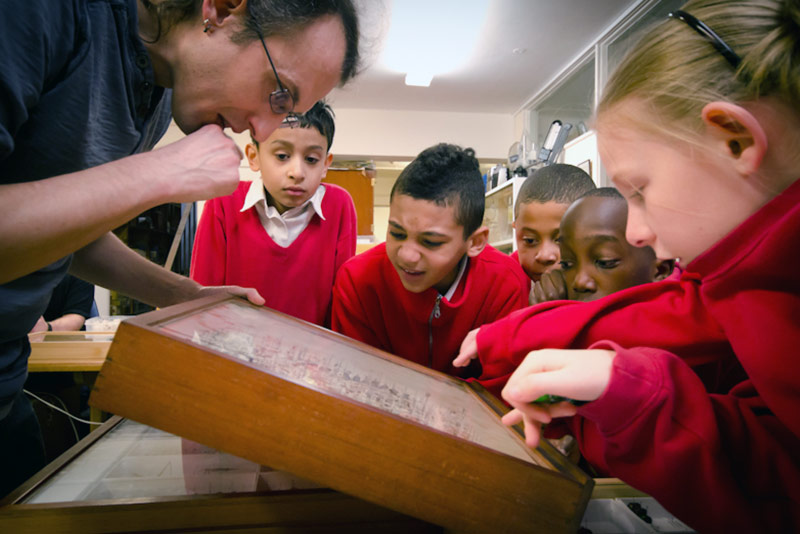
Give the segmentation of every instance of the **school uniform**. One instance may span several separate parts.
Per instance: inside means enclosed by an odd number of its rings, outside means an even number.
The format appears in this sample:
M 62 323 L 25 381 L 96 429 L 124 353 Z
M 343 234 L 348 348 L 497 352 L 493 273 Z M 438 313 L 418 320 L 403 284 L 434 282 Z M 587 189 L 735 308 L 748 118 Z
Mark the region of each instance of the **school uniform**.
M 355 207 L 348 191 L 334 184 L 321 185 L 309 201 L 280 215 L 275 208 L 266 204 L 262 182 L 241 182 L 234 194 L 206 201 L 196 235 L 190 272 L 191 278 L 204 285 L 236 285 L 256 288 L 265 299 L 268 307 L 322 326 L 330 325 L 331 292 L 336 273 L 342 264 L 354 255 L 357 229 Z
M 344 264 L 338 275 L 334 289 L 332 329 L 385 351 L 442 372 L 457 376 L 459 371 L 450 364 L 457 355 L 461 344 L 468 332 L 526 306 L 530 284 L 521 267 L 507 256 L 488 246 L 476 257 L 465 259 L 464 271 L 449 297 L 442 296 L 434 287 L 417 294 L 405 289 L 387 255 L 385 242 L 353 258 Z
M 651 495 L 678 517 L 700 532 L 784 532 L 800 530 L 800 326 L 800 248 L 800 179 L 685 268 L 679 279 L 633 287 L 589 303 L 556 302 L 535 306 L 481 329 L 477 341 L 484 372 L 481 382 L 496 393 L 530 350 L 546 348 L 599 348 L 617 351 L 609 386 L 600 398 L 580 408 L 576 417 L 564 420 L 578 441 L 584 457 L 603 474 L 615 476 Z

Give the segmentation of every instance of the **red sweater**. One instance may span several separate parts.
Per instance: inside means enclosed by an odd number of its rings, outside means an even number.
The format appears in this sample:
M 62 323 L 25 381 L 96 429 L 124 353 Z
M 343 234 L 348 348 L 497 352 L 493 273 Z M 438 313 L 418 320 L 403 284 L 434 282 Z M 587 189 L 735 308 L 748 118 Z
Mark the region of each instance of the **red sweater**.
M 268 235 L 261 223 L 255 208 L 241 211 L 250 183 L 242 182 L 233 194 L 206 202 L 196 233 L 190 273 L 191 278 L 204 285 L 236 285 L 256 288 L 266 300 L 266 306 L 310 322 L 324 326 L 330 325 L 331 290 L 338 268 L 355 253 L 356 233 L 356 215 L 352 199 L 346 190 L 333 184 L 326 184 L 321 207 L 325 220 L 315 214 L 303 232 L 286 248 L 277 245 Z
M 599 470 L 617 477 L 653 496 L 677 516 L 701 532 L 800 532 L 800 271 L 800 179 L 688 266 L 680 279 L 633 287 L 590 303 L 553 302 L 531 307 L 481 329 L 477 339 L 486 384 L 497 393 L 513 370 L 530 350 L 545 348 L 611 348 L 617 351 L 609 387 L 599 399 L 580 408 L 577 416 L 566 421 L 579 443 L 584 457 Z
M 441 297 L 436 289 L 431 288 L 421 293 L 412 293 L 404 288 L 398 275 L 387 256 L 385 242 L 353 258 L 344 265 L 337 276 L 333 300 L 332 329 L 383 350 L 442 372 L 457 375 L 459 371 L 451 365 L 466 334 L 471 330 L 500 318 L 527 305 L 529 281 L 520 267 L 508 257 L 489 246 L 477 256 L 470 259 L 451 301 Z

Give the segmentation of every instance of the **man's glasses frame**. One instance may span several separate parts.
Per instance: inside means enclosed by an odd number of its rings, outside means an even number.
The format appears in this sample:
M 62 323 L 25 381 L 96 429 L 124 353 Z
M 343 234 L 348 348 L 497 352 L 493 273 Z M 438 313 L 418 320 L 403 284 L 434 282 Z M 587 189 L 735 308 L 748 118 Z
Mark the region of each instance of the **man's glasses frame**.
M 257 21 L 253 19 L 255 31 L 258 35 L 272 70 L 274 74 L 277 85 L 277 89 L 271 92 L 269 96 L 270 107 L 273 113 L 280 115 L 286 115 L 284 122 L 291 125 L 297 123 L 299 119 L 293 110 L 295 105 L 294 98 L 291 93 L 282 83 L 279 77 L 275 66 L 267 47 L 262 33 L 258 25 Z

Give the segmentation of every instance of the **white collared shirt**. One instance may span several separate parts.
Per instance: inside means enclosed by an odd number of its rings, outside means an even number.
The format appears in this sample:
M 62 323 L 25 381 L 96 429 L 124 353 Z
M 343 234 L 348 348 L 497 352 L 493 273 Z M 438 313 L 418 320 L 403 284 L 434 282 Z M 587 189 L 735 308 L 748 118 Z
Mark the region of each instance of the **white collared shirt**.
M 321 219 L 325 220 L 321 207 L 325 191 L 324 185 L 320 184 L 314 194 L 304 203 L 297 207 L 288 209 L 281 215 L 274 206 L 268 205 L 264 186 L 260 179 L 252 182 L 245 199 L 241 212 L 255 207 L 260 221 L 266 232 L 275 243 L 284 248 L 290 246 L 309 224 L 315 213 L 319 215 Z
M 466 268 L 469 259 L 466 255 L 461 261 L 459 271 L 457 276 L 455 280 L 446 293 L 443 297 L 449 301 L 450 301 L 457 288 L 459 283 L 462 278 Z

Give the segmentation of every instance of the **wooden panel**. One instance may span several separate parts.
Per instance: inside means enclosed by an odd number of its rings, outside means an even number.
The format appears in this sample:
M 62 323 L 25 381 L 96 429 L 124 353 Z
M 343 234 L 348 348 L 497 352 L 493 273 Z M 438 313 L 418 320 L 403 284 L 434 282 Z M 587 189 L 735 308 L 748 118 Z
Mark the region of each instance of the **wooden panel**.
M 357 214 L 358 230 L 358 235 L 362 235 L 369 236 L 373 235 L 373 214 L 374 202 L 373 183 L 372 179 L 367 177 L 362 171 L 354 170 L 343 170 L 329 169 L 326 176 L 323 181 L 341 186 L 348 191 L 353 198 Z
M 103 409 L 259 463 L 266 464 L 416 518 L 459 531 L 510 531 L 575 532 L 592 490 L 592 480 L 545 442 L 537 452 L 527 449 L 517 433 L 502 425 L 497 414 L 506 408 L 479 386 L 477 393 L 461 381 L 385 353 L 285 315 L 232 298 L 211 297 L 138 316 L 121 324 L 89 402 Z M 365 358 L 384 376 L 403 378 L 410 373 L 424 384 L 426 411 L 430 405 L 435 415 L 441 388 L 457 392 L 467 412 L 451 412 L 462 419 L 481 421 L 481 426 L 468 430 L 489 439 L 490 446 L 429 426 L 324 389 L 326 378 L 317 373 L 327 364 L 325 358 Z M 240 360 L 249 350 L 260 351 L 277 344 L 280 353 L 276 365 L 303 360 L 303 378 L 286 379 L 266 372 L 254 356 L 248 364 Z M 212 349 L 205 330 L 214 317 L 223 317 L 212 340 L 223 343 Z M 406 383 L 394 383 L 391 393 L 403 399 Z M 238 328 L 247 330 L 245 338 L 231 333 Z M 257 316 L 259 329 L 247 325 Z M 315 352 L 321 343 L 326 354 Z M 503 444 L 501 453 L 494 443 Z

